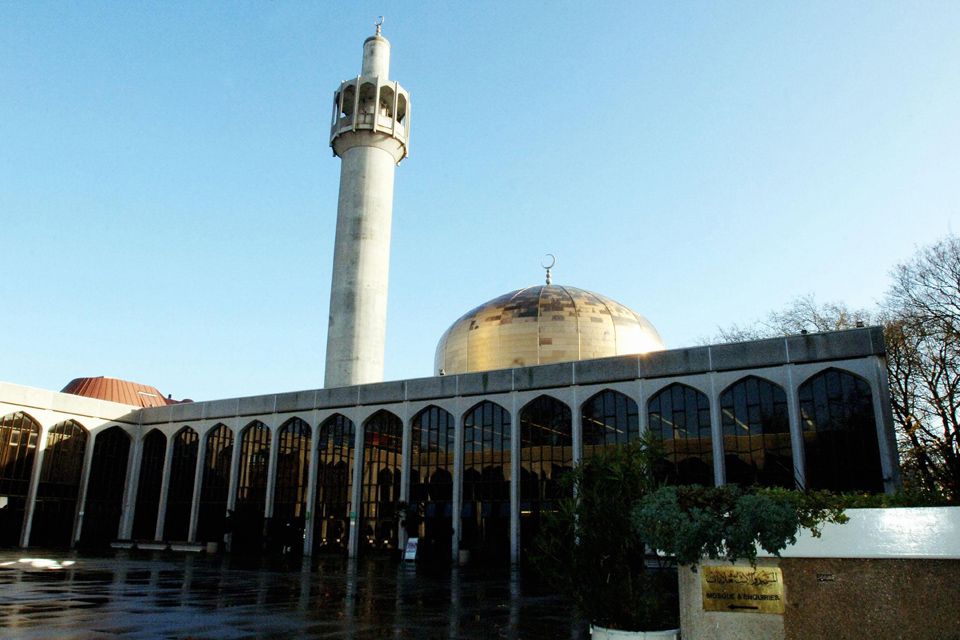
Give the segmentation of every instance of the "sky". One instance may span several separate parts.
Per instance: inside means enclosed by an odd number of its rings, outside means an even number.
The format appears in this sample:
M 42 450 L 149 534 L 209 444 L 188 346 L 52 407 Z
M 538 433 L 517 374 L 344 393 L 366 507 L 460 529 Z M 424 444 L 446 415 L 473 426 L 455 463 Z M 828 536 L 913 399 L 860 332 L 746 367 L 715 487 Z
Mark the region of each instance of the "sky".
M 882 300 L 892 267 L 960 226 L 960 3 L 944 2 L 265 2 L 0 2 L 0 380 L 57 391 L 75 377 L 108 375 L 153 386 L 177 399 L 206 400 L 322 387 L 340 162 L 328 147 L 333 91 L 360 71 L 362 44 L 380 15 L 392 47 L 391 74 L 411 95 L 411 155 L 396 169 L 385 375 L 388 380 L 431 376 L 437 340 L 458 317 L 495 296 L 544 282 L 544 254 L 555 254 L 554 283 L 595 291 L 626 305 L 654 323 L 668 348 L 695 345 L 721 327 L 751 322 L 803 295 L 867 308 Z

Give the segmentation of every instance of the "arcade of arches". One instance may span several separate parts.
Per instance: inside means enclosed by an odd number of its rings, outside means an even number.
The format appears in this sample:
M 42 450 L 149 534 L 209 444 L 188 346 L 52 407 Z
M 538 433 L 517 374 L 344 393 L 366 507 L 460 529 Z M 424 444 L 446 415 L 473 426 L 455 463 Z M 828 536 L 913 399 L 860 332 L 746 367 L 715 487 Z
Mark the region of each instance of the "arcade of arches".
M 236 431 L 221 422 L 201 431 L 184 424 L 169 436 L 157 428 L 147 430 L 138 444 L 120 425 L 89 432 L 79 420 L 67 420 L 44 430 L 26 410 L 4 415 L 0 421 L 0 495 L 6 504 L 0 511 L 0 545 L 17 545 L 26 531 L 33 546 L 106 545 L 124 531 L 134 540 L 228 542 L 236 553 L 303 553 L 307 539 L 312 553 L 374 553 L 397 549 L 406 536 L 419 537 L 425 555 L 448 559 L 460 548 L 496 562 L 516 558 L 538 529 L 541 515 L 565 494 L 556 481 L 581 458 L 601 448 L 620 446 L 648 430 L 665 445 L 666 461 L 660 472 L 665 482 L 679 484 L 735 483 L 879 492 L 885 489 L 871 383 L 848 371 L 830 367 L 799 383 L 793 400 L 782 386 L 757 375 L 744 375 L 717 393 L 715 405 L 703 390 L 675 381 L 638 400 L 610 388 L 598 390 L 575 409 L 545 390 L 512 413 L 505 405 L 482 399 L 458 416 L 435 404 L 421 409 L 406 422 L 387 407 L 374 411 L 359 426 L 339 412 L 314 425 L 295 415 L 274 430 L 255 418 Z M 799 419 L 791 429 L 790 406 L 797 406 Z M 125 515 L 125 490 L 134 508 Z

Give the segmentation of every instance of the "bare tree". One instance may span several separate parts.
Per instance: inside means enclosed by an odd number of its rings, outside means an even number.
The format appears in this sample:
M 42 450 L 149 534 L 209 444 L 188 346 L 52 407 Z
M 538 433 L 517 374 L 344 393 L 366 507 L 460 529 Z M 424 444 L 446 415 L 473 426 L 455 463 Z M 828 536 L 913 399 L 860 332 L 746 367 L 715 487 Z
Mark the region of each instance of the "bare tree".
M 875 314 L 865 310 L 852 310 L 841 302 L 832 302 L 818 304 L 813 293 L 794 299 L 783 311 L 773 311 L 765 318 L 746 325 L 732 325 L 727 328 L 719 328 L 715 338 L 701 339 L 702 343 L 737 342 L 810 332 L 831 331 L 852 328 L 861 322 L 868 323 L 874 320 Z
M 892 405 L 898 429 L 904 480 L 919 489 L 940 493 L 955 501 L 960 499 L 960 360 L 960 239 L 951 235 L 932 245 L 922 248 L 909 260 L 897 266 L 892 272 L 893 282 L 883 306 L 886 315 L 885 336 Z

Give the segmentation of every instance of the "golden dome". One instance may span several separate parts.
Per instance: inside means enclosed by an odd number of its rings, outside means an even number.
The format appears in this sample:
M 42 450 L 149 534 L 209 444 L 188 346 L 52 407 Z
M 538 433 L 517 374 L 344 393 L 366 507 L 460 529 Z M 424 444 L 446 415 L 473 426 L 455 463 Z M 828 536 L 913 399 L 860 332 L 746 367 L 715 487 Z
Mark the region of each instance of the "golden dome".
M 477 307 L 460 318 L 444 334 L 437 345 L 434 374 L 454 374 L 658 351 L 665 348 L 657 331 L 645 318 L 609 298 L 577 288 L 554 285 L 528 287 L 503 295 Z

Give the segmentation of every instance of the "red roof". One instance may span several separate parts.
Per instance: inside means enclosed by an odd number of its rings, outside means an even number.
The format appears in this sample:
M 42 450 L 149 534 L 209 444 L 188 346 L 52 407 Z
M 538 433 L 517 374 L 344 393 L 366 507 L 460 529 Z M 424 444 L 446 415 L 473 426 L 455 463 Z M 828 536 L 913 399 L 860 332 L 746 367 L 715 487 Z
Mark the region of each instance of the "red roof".
M 164 406 L 170 404 L 175 404 L 179 401 L 166 398 L 156 388 L 127 381 L 102 376 L 100 377 L 78 378 L 71 381 L 61 392 L 139 407 Z

